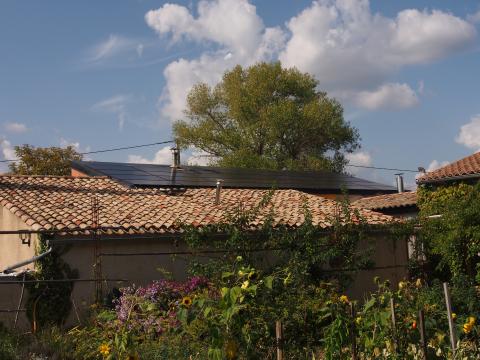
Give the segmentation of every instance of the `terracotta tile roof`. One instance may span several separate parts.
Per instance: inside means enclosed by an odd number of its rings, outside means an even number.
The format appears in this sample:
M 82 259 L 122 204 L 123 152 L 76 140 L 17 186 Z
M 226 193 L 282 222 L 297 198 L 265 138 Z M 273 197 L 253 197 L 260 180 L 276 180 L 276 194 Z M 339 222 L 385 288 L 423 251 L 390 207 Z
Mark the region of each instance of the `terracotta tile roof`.
M 87 229 L 81 234 L 89 234 L 88 229 L 92 227 L 92 197 L 97 196 L 99 204 L 99 226 L 106 228 L 113 228 L 104 232 L 116 234 L 145 234 L 174 233 L 180 231 L 179 223 L 197 226 L 204 226 L 227 220 L 229 215 L 241 204 L 247 209 L 256 206 L 268 192 L 267 190 L 239 189 L 222 189 L 220 205 L 214 205 L 215 189 L 189 189 L 179 194 L 168 194 L 157 189 L 141 189 L 129 188 L 104 177 L 0 176 L 0 204 L 19 217 L 34 230 L 65 230 L 78 235 L 73 229 Z M 334 201 L 292 190 L 276 190 L 272 196 L 270 208 L 265 208 L 251 224 L 253 229 L 263 222 L 270 209 L 275 212 L 274 225 L 282 224 L 293 227 L 300 225 L 304 220 L 303 204 L 305 198 L 312 214 L 314 224 L 324 228 L 330 226 L 330 220 L 338 210 L 338 204 Z M 371 224 L 378 224 L 392 221 L 392 217 L 362 209 L 360 214 Z
M 377 210 L 396 208 L 411 206 L 415 206 L 417 201 L 417 196 L 416 192 L 402 192 L 404 193 L 399 193 L 382 195 L 362 198 L 354 202 L 353 205 L 357 206 L 364 209 Z
M 442 167 L 433 171 L 428 172 L 419 178 L 417 179 L 417 183 L 422 184 L 422 183 L 441 182 L 466 177 L 480 177 L 480 153 L 475 153 L 471 155 L 459 160 Z

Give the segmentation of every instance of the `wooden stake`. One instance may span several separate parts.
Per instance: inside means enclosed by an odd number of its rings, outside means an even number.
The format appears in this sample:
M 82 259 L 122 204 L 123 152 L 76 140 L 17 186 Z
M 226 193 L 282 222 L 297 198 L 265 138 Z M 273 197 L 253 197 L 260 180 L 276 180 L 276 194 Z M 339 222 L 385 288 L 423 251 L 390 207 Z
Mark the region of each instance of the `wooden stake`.
M 398 347 L 397 340 L 397 333 L 396 324 L 395 305 L 394 298 L 392 297 L 391 296 L 390 301 L 391 318 L 392 324 L 392 328 L 394 345 L 395 353 L 397 350 L 397 345 Z
M 21 290 L 21 294 L 20 296 L 16 314 L 15 313 L 15 317 L 13 329 L 15 330 L 17 325 L 19 314 L 23 300 L 25 288 L 26 271 L 23 274 L 23 280 Z
M 356 322 L 355 324 L 356 316 L 356 312 L 355 305 L 352 301 L 350 304 L 351 320 L 350 334 L 351 340 L 351 344 L 352 360 L 357 360 L 358 358 L 357 354 L 356 337 Z
M 454 357 L 456 352 L 456 347 L 457 341 L 452 314 L 451 299 L 447 281 L 446 283 L 445 281 L 443 284 L 444 293 L 447 311 L 450 335 L 450 340 L 452 349 L 452 353 Z
M 276 321 L 276 334 L 277 354 L 277 360 L 283 360 L 283 330 L 281 321 Z
M 422 351 L 424 360 L 427 360 L 427 346 L 425 330 L 424 315 L 423 309 L 418 312 L 419 324 L 419 328 L 421 344 Z

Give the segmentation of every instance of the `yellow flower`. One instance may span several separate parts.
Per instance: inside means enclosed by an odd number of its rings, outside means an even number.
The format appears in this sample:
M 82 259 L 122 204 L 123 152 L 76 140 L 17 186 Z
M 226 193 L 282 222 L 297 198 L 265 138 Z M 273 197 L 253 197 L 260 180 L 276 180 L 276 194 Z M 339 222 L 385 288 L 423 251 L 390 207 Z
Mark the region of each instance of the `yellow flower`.
M 105 357 L 109 355 L 110 353 L 111 348 L 110 347 L 108 344 L 103 344 L 99 346 L 99 351 L 101 355 Z
M 454 321 L 457 317 L 456 313 L 452 313 L 452 318 Z
M 362 318 L 363 317 L 358 316 L 359 317 L 356 317 L 355 321 L 358 326 L 361 322 Z
M 475 325 L 476 321 L 475 317 L 468 317 L 468 323 L 472 325 L 472 326 Z
M 474 325 L 470 323 L 465 323 L 463 326 L 463 330 L 466 334 L 470 333 Z
M 244 289 L 248 288 L 249 284 L 249 282 L 247 279 L 246 282 L 245 280 L 241 286 L 242 289 Z
M 341 295 L 339 298 L 340 302 L 344 303 L 345 304 L 349 303 L 349 300 L 347 296 L 345 295 Z
M 192 299 L 188 296 L 184 296 L 186 297 L 183 297 L 181 304 L 184 306 L 188 308 L 189 307 L 192 305 Z
M 405 286 L 406 288 L 407 283 L 405 281 L 400 281 L 402 282 L 399 282 L 398 287 L 401 291 Z
M 235 341 L 234 341 L 230 339 L 229 341 L 228 339 L 225 345 L 225 354 L 227 359 L 232 360 L 236 358 L 237 356 L 238 346 Z
M 415 285 L 418 289 L 419 288 L 422 286 L 422 281 L 419 277 L 416 281 Z

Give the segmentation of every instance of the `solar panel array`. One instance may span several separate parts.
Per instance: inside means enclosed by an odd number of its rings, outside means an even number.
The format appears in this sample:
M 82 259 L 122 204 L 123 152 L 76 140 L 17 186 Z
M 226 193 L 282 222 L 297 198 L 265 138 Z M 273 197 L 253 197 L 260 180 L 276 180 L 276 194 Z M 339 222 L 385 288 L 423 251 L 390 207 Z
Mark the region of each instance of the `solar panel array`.
M 344 188 L 351 192 L 391 193 L 397 191 L 394 187 L 369 181 L 344 174 L 322 171 L 282 171 L 251 169 L 242 169 L 194 166 L 183 166 L 175 170 L 168 165 L 141 164 L 85 161 L 76 161 L 72 163 L 73 168 L 87 175 L 96 176 L 106 176 L 132 187 L 160 187 L 164 188 L 187 187 L 215 187 L 217 179 L 223 179 L 223 187 L 238 188 L 265 188 L 294 189 L 308 191 L 328 191 L 338 193 Z

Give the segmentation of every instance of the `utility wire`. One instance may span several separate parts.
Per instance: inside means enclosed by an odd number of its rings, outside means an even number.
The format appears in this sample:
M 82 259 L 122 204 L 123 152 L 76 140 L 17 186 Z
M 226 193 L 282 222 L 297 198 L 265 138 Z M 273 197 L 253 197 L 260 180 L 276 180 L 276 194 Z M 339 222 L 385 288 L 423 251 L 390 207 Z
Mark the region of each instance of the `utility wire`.
M 145 144 L 131 146 L 106 149 L 93 151 L 85 152 L 81 152 L 78 154 L 85 155 L 108 152 L 117 151 L 138 148 L 139 148 L 152 146 L 165 144 L 174 142 L 173 140 L 170 140 L 166 141 L 160 142 Z M 0 160 L 1 163 L 19 161 L 17 160 Z
M 378 167 L 370 166 L 356 165 L 352 164 L 348 164 L 344 166 L 362 168 L 372 169 L 383 170 L 393 171 L 410 172 L 417 173 L 420 171 L 418 170 L 404 169 L 390 168 Z
M 101 153 L 133 149 L 152 146 L 165 144 L 170 143 L 174 143 L 173 139 L 166 141 L 152 143 L 136 145 L 132 146 L 113 148 L 86 152 L 80 152 L 79 154 L 83 155 L 87 155 Z M 348 164 L 344 166 L 351 167 L 373 169 L 379 170 L 396 171 L 409 172 L 416 173 L 420 172 L 418 170 L 404 169 L 390 168 L 370 166 L 358 165 L 352 164 Z M 7 159 L 5 160 L 0 160 L 0 163 L 14 162 L 19 160 L 13 160 Z

